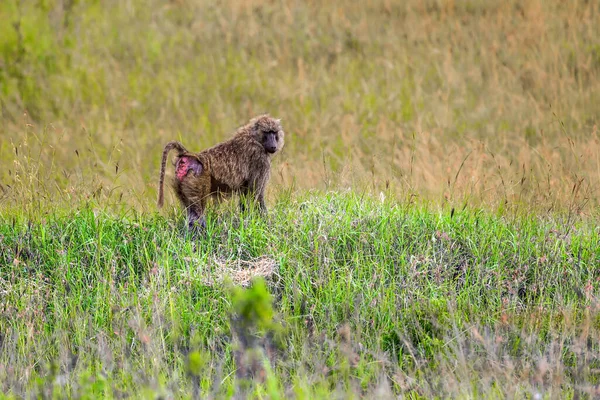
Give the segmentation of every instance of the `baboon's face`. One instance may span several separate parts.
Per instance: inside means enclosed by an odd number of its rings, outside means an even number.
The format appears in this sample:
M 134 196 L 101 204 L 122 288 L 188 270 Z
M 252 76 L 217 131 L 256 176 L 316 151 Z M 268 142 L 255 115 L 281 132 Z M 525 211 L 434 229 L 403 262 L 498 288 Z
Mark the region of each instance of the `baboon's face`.
M 278 132 L 270 131 L 268 132 L 264 132 L 263 135 L 263 148 L 264 146 L 266 152 L 273 154 L 278 150 Z
M 274 154 L 283 147 L 284 133 L 280 124 L 280 120 L 272 118 L 268 116 L 262 116 L 256 119 L 255 124 L 256 132 L 259 140 L 267 153 Z

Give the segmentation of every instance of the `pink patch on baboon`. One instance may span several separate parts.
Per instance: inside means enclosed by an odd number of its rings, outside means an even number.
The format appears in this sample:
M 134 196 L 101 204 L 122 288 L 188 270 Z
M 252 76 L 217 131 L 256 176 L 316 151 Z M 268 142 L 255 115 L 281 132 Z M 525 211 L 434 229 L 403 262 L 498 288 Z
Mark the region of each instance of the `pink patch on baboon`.
M 182 181 L 187 175 L 190 170 L 191 170 L 197 175 L 201 174 L 203 168 L 200 162 L 196 158 L 187 156 L 182 156 L 179 160 L 177 164 L 176 171 L 176 176 L 179 181 Z

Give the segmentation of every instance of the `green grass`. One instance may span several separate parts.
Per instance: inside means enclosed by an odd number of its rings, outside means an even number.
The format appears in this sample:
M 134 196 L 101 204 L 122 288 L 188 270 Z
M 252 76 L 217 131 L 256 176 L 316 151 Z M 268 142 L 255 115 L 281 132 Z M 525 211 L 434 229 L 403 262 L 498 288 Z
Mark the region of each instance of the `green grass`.
M 597 398 L 600 394 L 599 212 L 600 158 L 600 6 L 596 0 L 371 0 L 367 1 L 177 0 L 2 0 L 0 8 L 0 397 L 273 398 Z M 207 236 L 198 239 L 185 234 L 183 216 L 168 193 L 166 211 L 158 214 L 155 204 L 160 154 L 166 141 L 179 140 L 195 152 L 228 138 L 235 128 L 263 111 L 283 119 L 286 147 L 274 160 L 268 193 L 269 217 L 239 214 L 234 201 L 209 214 Z M 248 273 L 275 266 L 275 273 L 246 291 L 238 287 Z
M 472 209 L 452 212 L 352 194 L 310 192 L 300 196 L 280 195 L 266 220 L 251 214 L 240 215 L 233 205 L 210 215 L 207 236 L 196 240 L 185 234 L 182 217 L 151 214 L 116 214 L 88 204 L 70 212 L 54 212 L 31 218 L 23 213 L 4 214 L 0 220 L 1 309 L 0 388 L 6 395 L 100 396 L 117 397 L 122 395 L 188 397 L 197 389 L 200 395 L 221 397 L 239 393 L 261 397 L 320 398 L 338 396 L 402 395 L 415 398 L 532 396 L 536 393 L 564 398 L 587 393 L 600 383 L 600 310 L 598 300 L 600 245 L 596 224 L 578 218 L 523 216 Z M 276 275 L 268 279 L 269 291 L 245 295 L 231 290 L 228 284 L 207 285 L 206 277 L 219 273 L 222 262 L 250 261 L 265 256 L 277 262 Z

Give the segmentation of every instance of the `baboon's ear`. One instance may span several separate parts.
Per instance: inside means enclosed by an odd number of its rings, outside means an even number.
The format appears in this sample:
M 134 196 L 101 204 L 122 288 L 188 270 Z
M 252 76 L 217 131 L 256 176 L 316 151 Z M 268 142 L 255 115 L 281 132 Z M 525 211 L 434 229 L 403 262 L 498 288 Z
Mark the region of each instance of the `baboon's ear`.
M 177 162 L 176 169 L 176 176 L 179 181 L 181 181 L 187 176 L 188 172 L 192 171 L 195 175 L 199 175 L 203 172 L 203 167 L 200 161 L 196 157 L 190 156 L 181 156 Z

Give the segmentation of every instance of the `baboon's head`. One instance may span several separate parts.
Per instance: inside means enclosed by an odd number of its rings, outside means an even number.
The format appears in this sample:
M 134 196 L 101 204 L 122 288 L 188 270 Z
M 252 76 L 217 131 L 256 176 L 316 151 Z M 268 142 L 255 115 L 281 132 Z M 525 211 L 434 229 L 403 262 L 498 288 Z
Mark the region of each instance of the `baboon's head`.
M 260 142 L 268 154 L 273 154 L 282 149 L 284 142 L 284 132 L 281 126 L 280 119 L 273 118 L 268 115 L 261 115 L 251 120 L 252 129 L 255 139 Z

